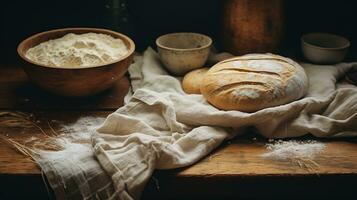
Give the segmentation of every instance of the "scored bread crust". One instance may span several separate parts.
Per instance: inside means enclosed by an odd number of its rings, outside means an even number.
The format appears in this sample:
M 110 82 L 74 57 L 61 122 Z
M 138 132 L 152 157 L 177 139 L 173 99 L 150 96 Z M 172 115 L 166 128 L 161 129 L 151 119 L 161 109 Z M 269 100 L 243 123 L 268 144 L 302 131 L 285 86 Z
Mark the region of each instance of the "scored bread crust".
M 303 68 L 299 64 L 288 58 L 271 54 L 248 54 L 248 55 L 231 58 L 220 62 L 213 66 L 205 75 L 202 81 L 200 91 L 207 101 L 216 107 L 223 110 L 236 110 L 246 112 L 254 112 L 264 108 L 285 104 L 298 99 L 302 97 L 306 94 L 308 86 L 308 79 Z
M 201 69 L 197 69 L 190 72 L 185 75 L 182 82 L 182 86 L 184 91 L 189 94 L 201 94 L 200 90 L 200 86 L 203 78 L 206 73 L 209 69 L 210 68 L 199 68 Z

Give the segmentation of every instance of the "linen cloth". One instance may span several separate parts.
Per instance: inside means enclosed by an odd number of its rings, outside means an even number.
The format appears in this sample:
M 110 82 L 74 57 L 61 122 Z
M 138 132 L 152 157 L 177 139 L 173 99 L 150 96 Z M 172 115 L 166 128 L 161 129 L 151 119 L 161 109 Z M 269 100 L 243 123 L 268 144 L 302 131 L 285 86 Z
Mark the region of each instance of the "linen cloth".
M 357 63 L 341 64 L 334 66 L 320 66 L 308 64 L 302 64 L 310 80 L 308 93 L 305 98 L 285 105 L 266 109 L 253 113 L 246 113 L 235 111 L 220 111 L 212 106 L 200 95 L 187 95 L 182 90 L 179 78 L 170 76 L 160 62 L 157 53 L 150 48 L 141 56 L 137 56 L 129 71 L 133 93 L 128 93 L 125 99 L 125 106 L 119 109 L 108 117 L 103 125 L 96 132 L 86 131 L 87 135 L 80 143 L 74 143 L 66 138 L 56 138 L 57 142 L 63 143 L 66 147 L 64 151 L 51 152 L 43 151 L 32 155 L 43 171 L 57 199 L 139 199 L 141 193 L 154 169 L 168 169 L 186 166 L 194 163 L 218 146 L 223 140 L 233 137 L 240 132 L 234 131 L 231 127 L 241 128 L 247 126 L 255 126 L 264 137 L 275 138 L 295 137 L 310 133 L 318 137 L 340 137 L 357 135 L 357 90 L 355 86 L 344 83 L 336 83 L 350 67 L 357 67 Z M 211 62 L 215 62 L 228 56 L 221 54 L 211 56 Z
M 265 109 L 252 113 L 247 113 L 236 111 L 222 111 L 212 106 L 200 95 L 193 94 L 189 95 L 183 92 L 179 79 L 169 75 L 161 64 L 156 52 L 150 48 L 145 51 L 143 56 L 136 57 L 135 62 L 129 69 L 133 94 L 126 97 L 126 105 L 110 115 L 93 136 L 93 146 L 95 155 L 100 164 L 112 180 L 116 195 L 122 200 L 139 199 L 141 193 L 152 173 L 156 169 L 168 169 L 182 167 L 193 164 L 206 155 L 228 138 L 232 137 L 236 134 L 231 127 L 238 127 L 255 126 L 263 136 L 270 138 L 279 138 L 294 137 L 311 134 L 317 137 L 341 137 L 357 135 L 357 89 L 353 85 L 336 83 L 352 67 L 356 67 L 357 63 L 320 66 L 309 64 L 302 64 L 309 78 L 309 89 L 307 95 L 302 99 L 283 105 Z

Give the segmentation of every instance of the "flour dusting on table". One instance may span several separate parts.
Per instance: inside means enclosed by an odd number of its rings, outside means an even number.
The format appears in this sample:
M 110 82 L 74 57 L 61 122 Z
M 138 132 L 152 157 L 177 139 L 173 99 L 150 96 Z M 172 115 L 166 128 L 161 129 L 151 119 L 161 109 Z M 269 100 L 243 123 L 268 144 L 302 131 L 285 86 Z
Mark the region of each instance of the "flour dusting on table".
M 91 137 L 95 132 L 98 127 L 103 123 L 105 119 L 104 117 L 99 117 L 87 116 L 79 118 L 76 122 L 70 124 L 66 124 L 60 121 L 52 121 L 53 124 L 59 125 L 60 129 L 58 130 L 59 136 L 55 137 L 44 143 L 44 141 L 37 141 L 45 146 L 44 147 L 52 145 L 57 147 L 56 151 L 45 149 L 40 148 L 36 150 L 41 153 L 42 157 L 45 157 L 53 159 L 66 159 L 70 157 L 74 158 L 92 154 L 91 141 Z
M 69 136 L 74 139 L 90 139 L 90 138 L 97 128 L 103 123 L 105 119 L 104 117 L 100 117 L 86 116 L 87 117 L 83 117 L 79 118 L 76 122 L 70 124 L 66 124 L 60 123 L 60 127 L 59 131 L 63 134 Z
M 291 140 L 286 141 L 280 140 L 278 140 L 271 143 L 266 144 L 266 147 L 269 152 L 266 153 L 262 155 L 263 157 L 272 159 L 276 160 L 280 160 L 303 159 L 311 159 L 313 158 L 320 153 L 325 149 L 325 144 L 317 141 L 315 140 L 309 140 L 305 141 Z

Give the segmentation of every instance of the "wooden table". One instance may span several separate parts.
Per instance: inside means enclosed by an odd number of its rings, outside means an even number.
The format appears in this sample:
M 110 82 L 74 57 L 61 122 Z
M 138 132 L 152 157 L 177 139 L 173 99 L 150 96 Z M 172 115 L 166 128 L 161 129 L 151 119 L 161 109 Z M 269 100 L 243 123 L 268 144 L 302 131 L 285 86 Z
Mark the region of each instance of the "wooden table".
M 344 197 L 353 196 L 355 187 L 357 183 L 357 140 L 352 138 L 333 140 L 320 140 L 326 144 L 326 148 L 314 160 L 318 165 L 312 170 L 298 165 L 287 160 L 272 160 L 261 156 L 268 151 L 265 145 L 267 141 L 256 135 L 245 135 L 225 143 L 215 151 L 195 165 L 183 169 L 156 171 L 145 190 L 142 199 L 223 199 L 267 197 L 282 198 L 294 196 L 299 197 Z M 114 88 L 94 97 L 74 100 L 56 97 L 46 93 L 30 83 L 25 73 L 16 65 L 0 66 L 0 111 L 20 111 L 33 113 L 40 119 L 62 120 L 68 123 L 72 122 L 81 116 L 105 116 L 122 106 L 124 96 L 128 90 L 129 82 L 127 78 L 121 79 Z M 0 199 L 32 198 L 47 199 L 47 193 L 42 178 L 40 169 L 30 159 L 19 153 L 11 146 L 0 139 Z M 18 128 L 10 128 L 0 127 L 0 134 L 14 136 L 20 141 L 24 134 L 38 134 L 38 129 L 19 130 Z

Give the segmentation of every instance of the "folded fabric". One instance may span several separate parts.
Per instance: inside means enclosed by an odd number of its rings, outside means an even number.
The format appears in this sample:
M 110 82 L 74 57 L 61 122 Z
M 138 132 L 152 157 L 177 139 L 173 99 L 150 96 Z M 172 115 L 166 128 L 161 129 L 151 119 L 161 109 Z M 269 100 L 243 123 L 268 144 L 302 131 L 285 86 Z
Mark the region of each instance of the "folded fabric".
M 321 66 L 309 64 L 302 64 L 309 78 L 309 92 L 304 98 L 291 103 L 258 111 L 254 113 L 247 113 L 236 111 L 222 111 L 212 106 L 200 95 L 189 95 L 184 93 L 181 87 L 180 79 L 169 75 L 160 62 L 157 53 L 150 48 L 145 51 L 144 55 L 135 58 L 135 62 L 129 69 L 133 93 L 125 99 L 126 105 L 109 116 L 93 137 L 93 144 L 94 152 L 100 164 L 111 178 L 117 195 L 122 199 L 139 199 L 143 189 L 155 169 L 168 169 L 182 167 L 193 164 L 206 155 L 219 145 L 226 139 L 235 135 L 232 128 L 239 128 L 249 126 L 255 126 L 263 136 L 270 138 L 276 138 L 295 137 L 310 134 L 319 137 L 340 137 L 357 135 L 357 90 L 355 86 L 344 84 L 337 84 L 338 80 L 343 77 L 346 71 L 357 64 L 357 63 L 341 64 L 334 66 Z

